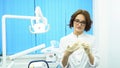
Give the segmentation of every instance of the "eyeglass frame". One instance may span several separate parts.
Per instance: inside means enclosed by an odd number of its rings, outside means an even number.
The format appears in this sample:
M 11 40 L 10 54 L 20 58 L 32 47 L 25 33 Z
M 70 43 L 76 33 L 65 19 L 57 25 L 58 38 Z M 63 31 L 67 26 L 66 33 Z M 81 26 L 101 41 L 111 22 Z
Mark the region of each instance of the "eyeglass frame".
M 81 21 L 78 19 L 74 19 L 74 22 L 76 22 L 76 24 L 86 25 L 86 21 Z

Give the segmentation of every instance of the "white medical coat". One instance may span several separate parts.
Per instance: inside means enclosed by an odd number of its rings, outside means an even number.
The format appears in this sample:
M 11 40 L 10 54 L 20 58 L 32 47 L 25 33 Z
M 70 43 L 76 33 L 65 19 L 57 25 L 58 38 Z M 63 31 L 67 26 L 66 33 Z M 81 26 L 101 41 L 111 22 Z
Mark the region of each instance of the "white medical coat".
M 69 56 L 68 62 L 65 68 L 96 68 L 98 66 L 99 62 L 99 56 L 98 49 L 98 45 L 96 45 L 95 40 L 95 38 L 91 35 L 86 34 L 84 33 L 78 36 L 77 36 L 72 33 L 68 35 L 62 38 L 61 37 L 60 43 L 60 47 L 62 58 L 64 53 L 64 52 L 68 46 L 69 46 L 75 43 L 79 40 L 81 42 L 87 42 L 89 45 L 91 49 L 91 51 L 94 57 L 94 64 L 92 65 L 89 61 L 89 59 L 82 46 L 81 48 L 80 48 L 74 52 Z M 60 62 L 60 64 L 62 67 L 63 68 L 62 62 Z

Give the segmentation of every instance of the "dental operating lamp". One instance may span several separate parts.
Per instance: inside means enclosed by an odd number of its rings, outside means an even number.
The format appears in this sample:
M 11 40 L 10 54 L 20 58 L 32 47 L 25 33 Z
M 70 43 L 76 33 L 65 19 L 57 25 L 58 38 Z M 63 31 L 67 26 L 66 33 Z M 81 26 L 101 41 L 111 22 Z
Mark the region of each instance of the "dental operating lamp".
M 49 29 L 49 24 L 47 23 L 47 19 L 43 16 L 41 10 L 39 6 L 37 6 L 35 10 L 35 16 L 28 16 L 14 15 L 3 15 L 2 18 L 2 60 L 3 58 L 2 63 L 2 68 L 11 68 L 12 64 L 13 66 L 14 61 L 12 61 L 12 63 L 10 65 L 6 66 L 7 55 L 6 54 L 6 19 L 8 18 L 12 19 L 10 18 L 15 19 L 27 19 L 31 20 L 31 25 L 29 27 L 30 32 L 33 34 L 38 34 L 47 32 Z M 36 46 L 32 48 L 22 51 L 13 55 L 9 56 L 9 59 L 13 60 L 14 59 L 20 56 L 22 56 L 34 51 L 39 50 L 43 48 L 45 48 L 45 44 L 41 44 L 41 45 Z M 35 19 L 36 22 L 35 23 L 33 22 Z M 42 22 L 39 21 L 43 20 L 42 21 Z M 46 28 L 47 26 L 47 30 Z

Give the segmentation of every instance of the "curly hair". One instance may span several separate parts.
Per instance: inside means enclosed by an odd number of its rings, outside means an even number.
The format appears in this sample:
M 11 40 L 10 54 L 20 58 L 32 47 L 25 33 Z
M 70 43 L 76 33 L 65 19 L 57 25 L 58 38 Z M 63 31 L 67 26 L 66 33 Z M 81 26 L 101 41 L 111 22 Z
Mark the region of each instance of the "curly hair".
M 91 21 L 90 14 L 87 12 L 89 11 L 78 9 L 80 10 L 78 10 L 74 13 L 73 14 L 71 17 L 69 25 L 70 28 L 74 27 L 73 26 L 73 22 L 77 15 L 81 14 L 85 16 L 86 24 L 85 30 L 86 32 L 90 30 L 92 23 L 92 19 Z

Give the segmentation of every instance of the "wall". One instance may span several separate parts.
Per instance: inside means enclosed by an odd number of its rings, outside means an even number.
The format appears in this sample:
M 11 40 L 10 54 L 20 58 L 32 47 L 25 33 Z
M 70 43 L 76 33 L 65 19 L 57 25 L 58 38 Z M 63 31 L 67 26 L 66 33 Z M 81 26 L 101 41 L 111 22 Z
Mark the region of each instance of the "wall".
M 94 15 L 95 28 L 95 32 L 96 38 L 97 38 L 99 43 L 97 44 L 99 44 L 100 52 L 101 59 L 99 68 L 120 68 L 120 64 L 119 66 L 120 60 L 120 51 L 119 53 L 120 47 L 120 42 L 119 44 L 120 40 L 119 42 L 120 36 L 120 29 L 119 31 L 120 23 L 120 18 L 119 20 L 120 16 L 119 18 L 120 14 L 120 7 L 119 9 L 120 3 L 119 5 L 120 1 L 118 0 L 95 0 L 93 1 L 94 3 L 94 8 L 93 13 L 94 13 L 93 17 Z
M 108 22 L 109 22 L 108 24 L 109 26 L 108 27 L 108 31 L 109 35 L 108 33 L 109 38 L 107 39 L 109 39 L 108 48 L 109 48 L 108 53 L 108 65 L 109 63 L 108 68 L 114 68 L 112 67 L 116 68 L 120 68 L 120 51 L 119 53 L 120 47 L 120 29 L 119 31 L 120 27 L 120 10 L 119 5 L 120 7 L 120 1 L 118 0 L 110 0 L 109 5 L 110 6 L 112 7 L 108 7 L 109 11 L 108 19 L 109 17 Z

